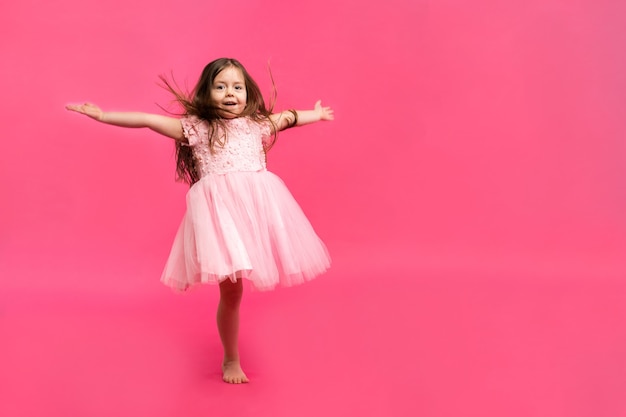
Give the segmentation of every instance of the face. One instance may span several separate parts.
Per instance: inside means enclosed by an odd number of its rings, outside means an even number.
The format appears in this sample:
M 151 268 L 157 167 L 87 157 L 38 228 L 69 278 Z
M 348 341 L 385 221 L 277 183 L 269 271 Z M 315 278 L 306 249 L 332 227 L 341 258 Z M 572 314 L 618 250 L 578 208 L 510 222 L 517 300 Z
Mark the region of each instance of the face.
M 246 107 L 247 99 L 247 95 L 245 81 L 242 71 L 238 68 L 230 66 L 224 69 L 215 76 L 212 84 L 210 97 L 213 105 L 220 109 L 220 116 L 227 118 L 234 118 L 240 115 Z

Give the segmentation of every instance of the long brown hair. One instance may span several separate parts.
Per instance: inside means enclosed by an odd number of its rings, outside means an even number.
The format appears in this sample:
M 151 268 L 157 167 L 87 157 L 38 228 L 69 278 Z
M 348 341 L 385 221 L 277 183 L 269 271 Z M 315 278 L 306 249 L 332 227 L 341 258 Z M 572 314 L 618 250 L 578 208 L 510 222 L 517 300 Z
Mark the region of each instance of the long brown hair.
M 238 68 L 242 72 L 245 82 L 247 97 L 246 107 L 238 117 L 247 117 L 258 122 L 269 122 L 273 124 L 270 118 L 276 98 L 276 90 L 272 79 L 273 90 L 269 108 L 265 104 L 263 97 L 257 84 L 252 78 L 241 63 L 235 59 L 229 58 L 218 58 L 205 66 L 197 83 L 190 93 L 184 93 L 174 81 L 170 82 L 165 76 L 159 76 L 164 88 L 173 94 L 175 99 L 182 107 L 184 111 L 183 116 L 195 116 L 208 122 L 209 128 L 208 143 L 212 153 L 216 146 L 224 147 L 227 137 L 218 135 L 220 131 L 226 132 L 224 121 L 218 112 L 218 108 L 212 104 L 210 95 L 214 80 L 220 72 L 227 68 L 232 67 Z M 191 147 L 176 140 L 177 180 L 186 182 L 192 185 L 200 179 L 195 167 L 195 163 Z M 264 147 L 267 152 L 276 140 L 275 132 L 272 141 Z

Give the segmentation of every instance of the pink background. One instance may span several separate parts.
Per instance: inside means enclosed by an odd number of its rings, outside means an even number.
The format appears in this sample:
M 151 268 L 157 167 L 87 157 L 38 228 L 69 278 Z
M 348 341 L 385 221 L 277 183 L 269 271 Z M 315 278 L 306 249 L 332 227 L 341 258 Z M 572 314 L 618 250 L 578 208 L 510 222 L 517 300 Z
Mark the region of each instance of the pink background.
M 443 1 L 395 0 L 384 2 L 177 1 L 40 2 L 28 0 L 3 5 L 0 15 L 4 138 L 0 160 L 0 309 L 3 344 L 1 415 L 112 415 L 180 415 L 229 408 L 229 401 L 212 403 L 206 398 L 241 397 L 219 384 L 199 388 L 185 372 L 200 361 L 209 368 L 216 361 L 199 354 L 176 362 L 159 360 L 172 343 L 192 350 L 206 342 L 218 356 L 212 320 L 216 290 L 210 289 L 175 298 L 157 281 L 184 209 L 185 184 L 174 183 L 173 143 L 147 130 L 125 130 L 99 124 L 63 110 L 66 103 L 92 101 L 106 109 L 157 112 L 171 100 L 156 84 L 158 74 L 173 74 L 180 83 L 192 87 L 205 64 L 221 55 L 240 59 L 267 94 L 270 90 L 268 60 L 279 92 L 277 109 L 311 107 L 318 98 L 335 109 L 336 121 L 285 132 L 269 156 L 270 169 L 282 177 L 330 248 L 335 268 L 325 277 L 305 287 L 250 296 L 249 312 L 247 340 L 258 379 L 276 372 L 275 379 L 248 385 L 240 415 L 333 415 L 398 415 L 401 411 L 435 416 L 456 415 L 626 416 L 624 399 L 626 291 L 626 88 L 625 84 L 626 4 L 608 0 Z M 322 342 L 320 365 L 290 349 L 310 349 L 309 332 Z M 135 364 L 127 373 L 103 372 L 110 364 Z M 150 379 L 152 389 L 134 393 L 131 384 L 144 385 Z M 281 347 L 259 346 L 258 340 L 280 340 Z M 67 387 L 85 401 L 69 398 L 56 384 Z M 305 392 L 317 398 L 316 405 L 303 406 Z M 119 389 L 119 378 L 131 378 L 128 389 Z M 92 396 L 110 399 L 93 406 Z M 79 357 L 82 374 L 72 367 Z M 141 343 L 132 337 L 142 330 Z

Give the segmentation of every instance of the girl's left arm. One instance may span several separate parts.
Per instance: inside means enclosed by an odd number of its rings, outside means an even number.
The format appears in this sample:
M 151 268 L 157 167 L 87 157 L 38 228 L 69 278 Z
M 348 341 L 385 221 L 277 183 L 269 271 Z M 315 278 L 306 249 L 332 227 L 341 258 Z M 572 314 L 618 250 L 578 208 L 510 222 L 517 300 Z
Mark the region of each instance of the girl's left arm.
M 313 110 L 287 110 L 280 113 L 273 114 L 270 116 L 276 127 L 277 132 L 291 127 L 299 126 L 325 120 L 334 120 L 334 111 L 329 107 L 323 107 L 321 104 L 321 100 L 318 100 L 315 105 Z

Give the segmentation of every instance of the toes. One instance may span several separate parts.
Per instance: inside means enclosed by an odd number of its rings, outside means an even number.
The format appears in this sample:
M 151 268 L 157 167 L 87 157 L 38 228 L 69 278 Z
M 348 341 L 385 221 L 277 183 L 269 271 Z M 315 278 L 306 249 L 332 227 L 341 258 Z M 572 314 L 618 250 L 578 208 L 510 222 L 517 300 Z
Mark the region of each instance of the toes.
M 248 378 L 244 377 L 224 377 L 223 380 L 228 383 L 233 384 L 241 384 L 249 382 Z
M 245 377 L 236 376 L 224 375 L 223 377 L 223 381 L 227 383 L 234 384 L 238 384 L 247 383 L 249 380 Z

